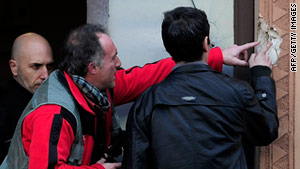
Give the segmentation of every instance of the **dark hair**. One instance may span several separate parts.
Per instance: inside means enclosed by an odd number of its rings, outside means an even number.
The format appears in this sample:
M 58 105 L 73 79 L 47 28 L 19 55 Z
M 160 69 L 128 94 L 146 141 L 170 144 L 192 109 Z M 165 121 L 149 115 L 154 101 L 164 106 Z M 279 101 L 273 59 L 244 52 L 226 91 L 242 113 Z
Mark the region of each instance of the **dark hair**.
M 204 39 L 206 36 L 209 37 L 209 31 L 210 27 L 208 22 L 207 17 L 204 11 L 195 8 L 189 7 L 179 7 L 164 13 L 164 19 L 162 23 L 162 37 L 164 45 L 167 51 L 172 57 L 175 62 L 182 61 L 191 62 L 201 60 L 204 51 L 203 46 Z
M 60 61 L 58 67 L 61 71 L 65 71 L 70 74 L 75 75 L 81 76 L 85 76 L 87 72 L 87 67 L 90 62 L 95 62 L 101 66 L 103 61 L 103 48 L 99 42 L 97 34 L 100 33 L 106 33 L 104 28 L 100 25 L 94 24 L 84 24 L 75 29 L 68 34 L 61 52 Z

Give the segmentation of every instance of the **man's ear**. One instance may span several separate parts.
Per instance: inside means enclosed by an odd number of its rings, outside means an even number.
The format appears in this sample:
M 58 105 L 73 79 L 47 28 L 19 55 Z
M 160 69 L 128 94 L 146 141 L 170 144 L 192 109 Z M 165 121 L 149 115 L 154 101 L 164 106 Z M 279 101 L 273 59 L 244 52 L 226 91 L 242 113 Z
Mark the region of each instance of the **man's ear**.
M 93 74 L 91 75 L 95 75 L 97 73 L 96 69 L 97 71 L 97 66 L 94 62 L 90 62 L 88 66 L 88 73 Z
M 10 61 L 9 59 L 9 64 L 11 71 L 13 75 L 13 76 L 17 76 L 18 74 L 18 65 L 16 61 L 12 59 Z
M 204 39 L 203 44 L 203 48 L 204 52 L 208 52 L 209 50 L 208 37 L 207 35 Z

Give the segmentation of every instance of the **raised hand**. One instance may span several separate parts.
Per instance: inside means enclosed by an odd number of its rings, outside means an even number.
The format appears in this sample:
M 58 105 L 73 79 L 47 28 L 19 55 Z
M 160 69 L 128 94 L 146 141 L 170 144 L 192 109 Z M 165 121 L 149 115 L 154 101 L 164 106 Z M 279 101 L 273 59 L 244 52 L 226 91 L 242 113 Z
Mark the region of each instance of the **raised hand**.
M 224 64 L 228 65 L 243 66 L 247 66 L 248 64 L 248 54 L 247 50 L 256 46 L 260 43 L 258 42 L 250 42 L 252 43 L 248 43 L 238 46 L 239 45 L 234 45 L 223 50 L 223 60 Z
M 272 44 L 270 41 L 264 49 L 257 54 L 256 53 L 252 54 L 249 60 L 249 67 L 251 68 L 255 66 L 266 66 L 270 68 L 271 70 L 272 68 L 272 64 L 271 60 L 267 54 L 266 54 L 268 50 L 269 50 L 272 45 Z

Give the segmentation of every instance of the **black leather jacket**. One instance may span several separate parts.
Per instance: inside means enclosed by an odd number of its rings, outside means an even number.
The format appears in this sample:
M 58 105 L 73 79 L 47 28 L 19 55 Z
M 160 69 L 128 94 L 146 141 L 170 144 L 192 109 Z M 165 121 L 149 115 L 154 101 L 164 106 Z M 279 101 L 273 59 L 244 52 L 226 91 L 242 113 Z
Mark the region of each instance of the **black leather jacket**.
M 132 108 L 128 118 L 126 130 L 125 152 L 122 167 L 128 169 L 144 169 L 148 168 L 155 169 L 246 169 L 247 167 L 242 142 L 242 138 L 246 139 L 251 143 L 259 146 L 268 145 L 277 138 L 279 125 L 277 115 L 277 107 L 275 97 L 275 87 L 274 80 L 267 76 L 253 77 L 254 91 L 247 83 L 227 76 L 221 73 L 216 72 L 206 65 L 197 63 L 190 63 L 175 68 L 167 78 L 159 84 L 154 86 L 143 93 Z

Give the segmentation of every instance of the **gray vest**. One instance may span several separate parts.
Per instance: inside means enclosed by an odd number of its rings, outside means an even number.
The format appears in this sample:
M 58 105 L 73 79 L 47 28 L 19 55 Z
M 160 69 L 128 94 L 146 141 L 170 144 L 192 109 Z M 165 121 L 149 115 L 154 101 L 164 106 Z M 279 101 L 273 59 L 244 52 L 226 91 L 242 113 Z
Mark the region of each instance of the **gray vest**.
M 79 106 L 77 102 L 71 93 L 65 77 L 63 73 L 57 70 L 56 69 L 49 77 L 38 89 L 33 96 L 33 97 L 27 106 L 24 110 L 19 120 L 14 134 L 11 142 L 8 154 L 0 167 L 0 169 L 24 169 L 28 168 L 29 157 L 25 154 L 22 139 L 21 133 L 22 129 L 22 125 L 24 118 L 36 109 L 41 106 L 47 104 L 54 104 L 59 105 L 63 107 L 69 111 L 75 118 L 77 123 L 77 129 L 75 137 L 67 163 L 73 165 L 80 165 L 82 161 L 83 148 L 82 135 L 82 131 L 79 112 L 77 106 Z

